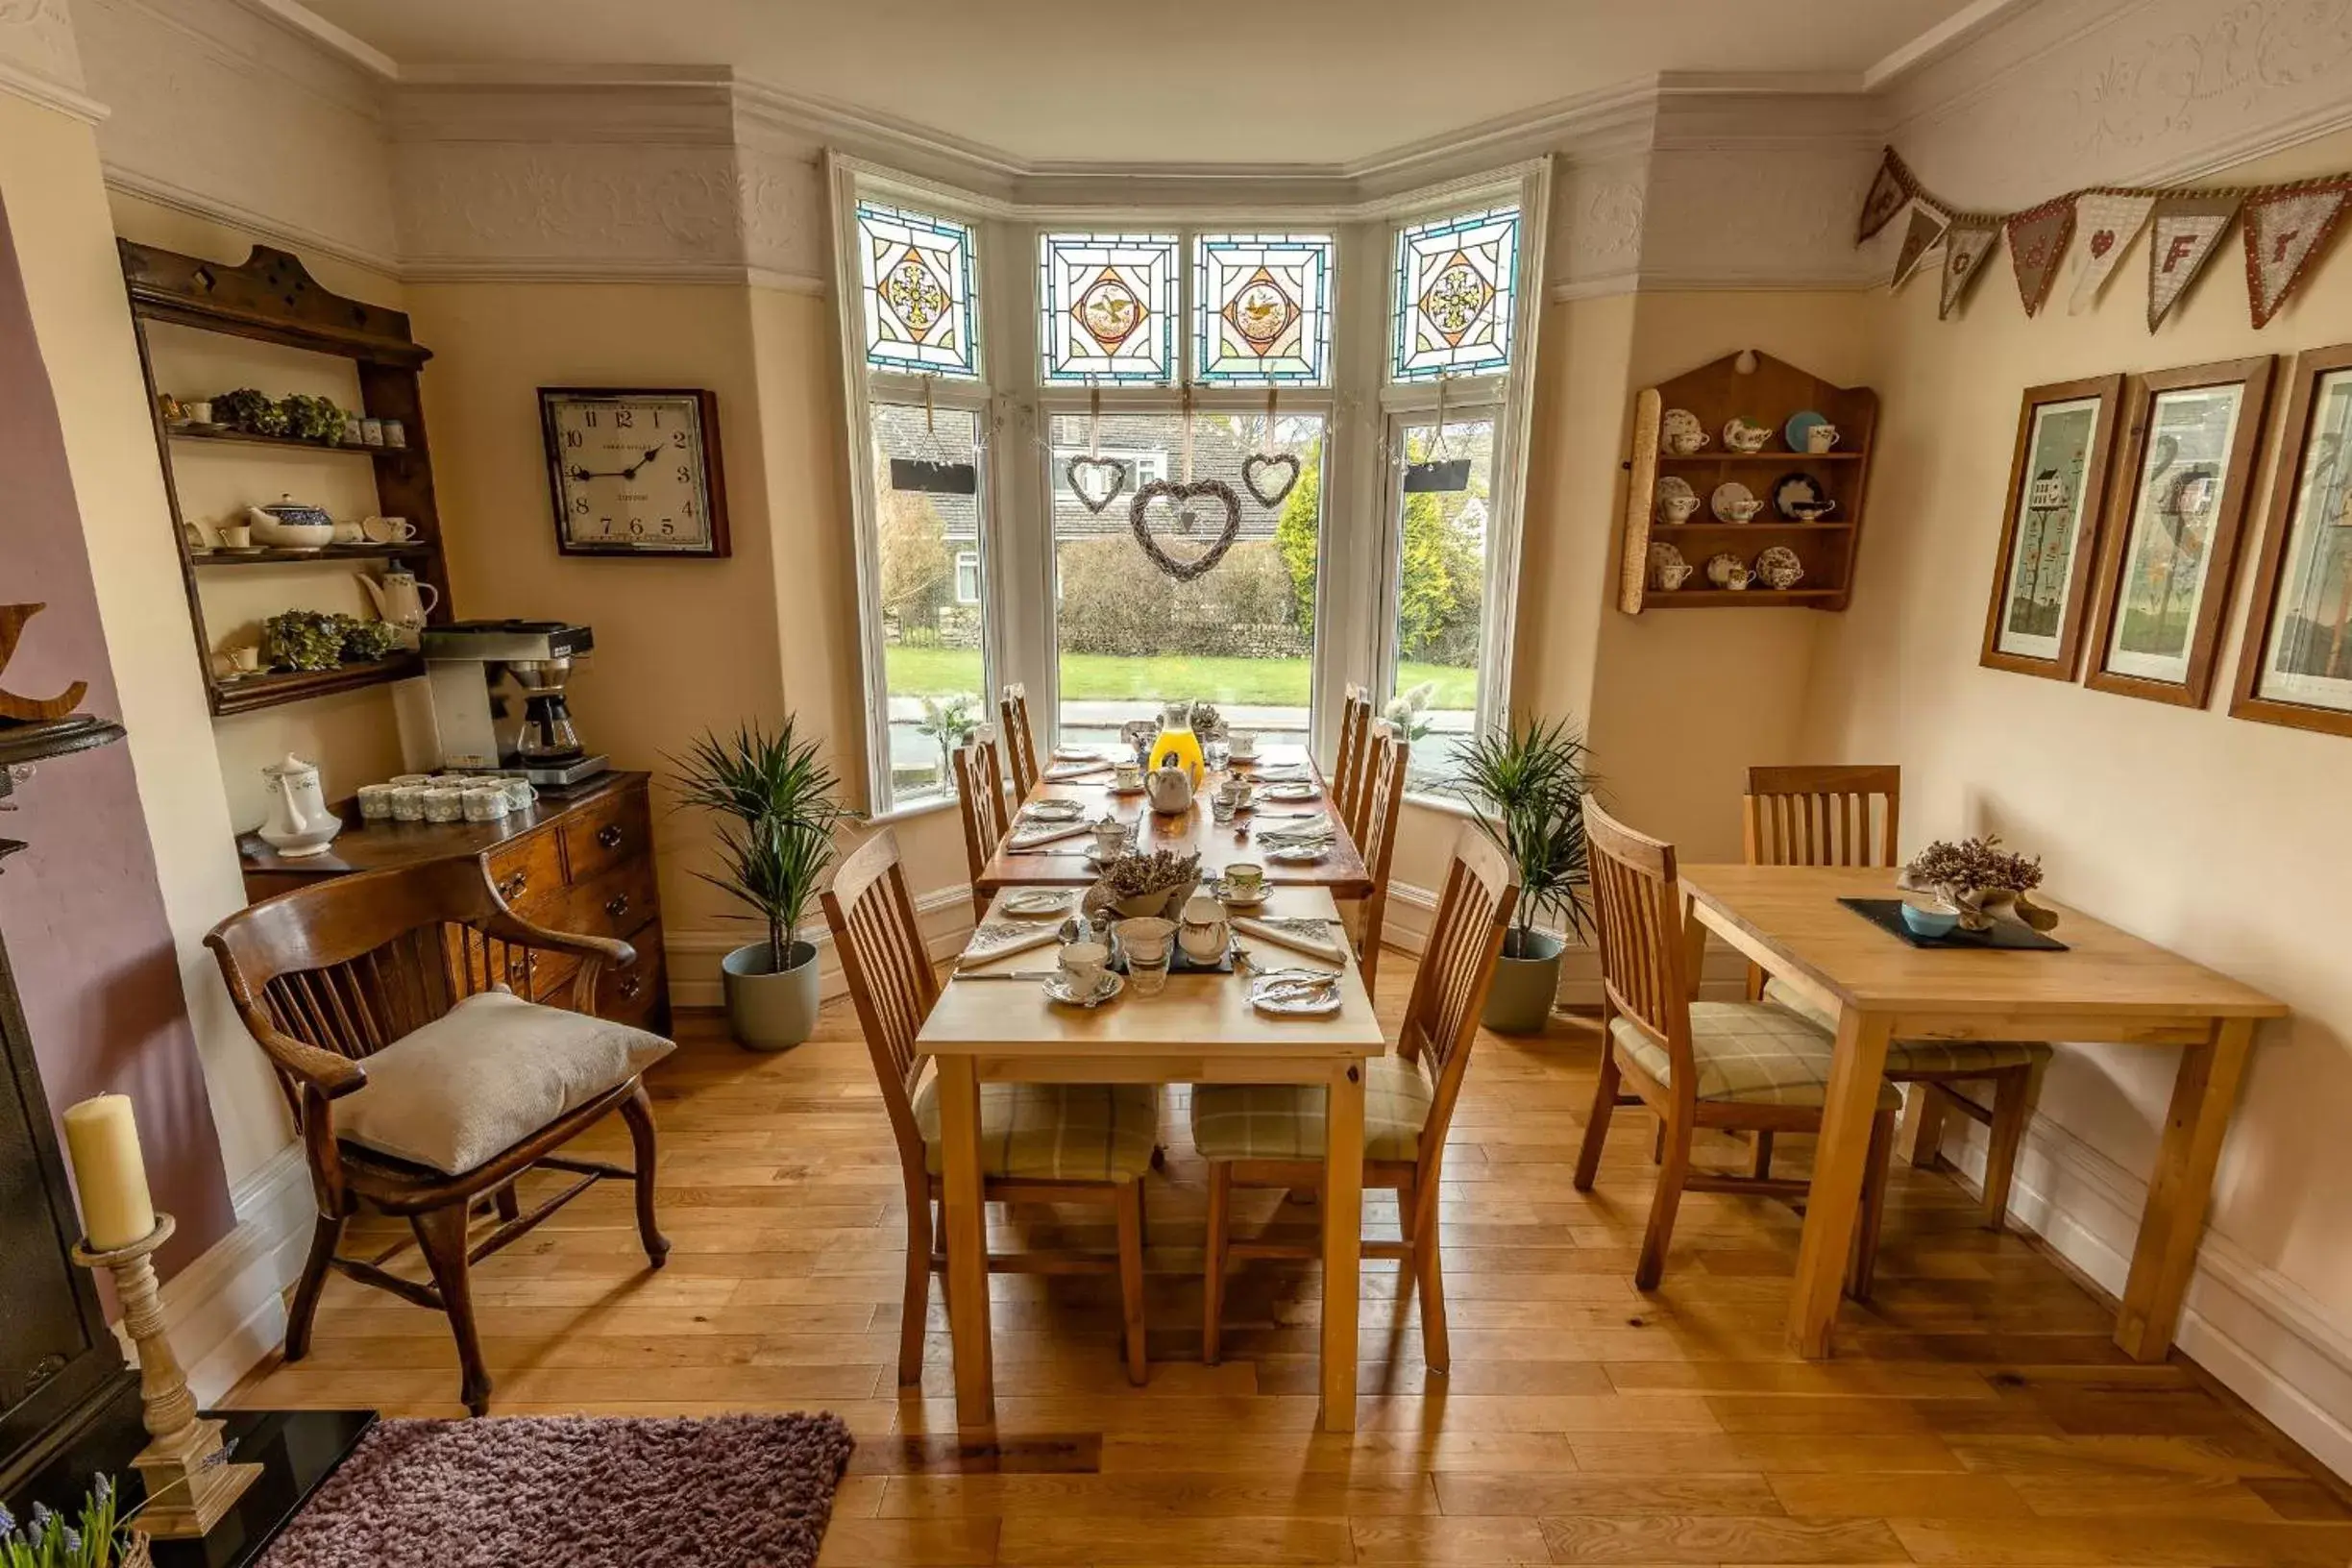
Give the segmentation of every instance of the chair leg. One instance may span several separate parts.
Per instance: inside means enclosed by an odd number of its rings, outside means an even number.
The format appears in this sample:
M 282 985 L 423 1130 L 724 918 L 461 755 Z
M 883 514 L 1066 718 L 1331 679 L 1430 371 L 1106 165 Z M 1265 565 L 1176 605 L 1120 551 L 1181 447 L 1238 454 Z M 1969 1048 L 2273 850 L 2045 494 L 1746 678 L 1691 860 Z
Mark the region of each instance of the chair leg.
M 1228 1162 L 1211 1163 L 1204 1278 L 1203 1363 L 1217 1364 L 1221 1352 L 1221 1317 L 1228 1260 L 1232 1167 Z
M 1945 1104 L 1941 1088 L 1933 1082 L 1923 1081 L 1914 1085 L 1920 1101 L 1912 1125 L 1909 1162 L 1915 1168 L 1932 1169 L 1940 1159 Z
M 629 1131 L 633 1148 L 635 1212 L 642 1243 L 651 1267 L 660 1268 L 665 1262 L 671 1244 L 661 1233 L 656 1222 L 656 1194 L 657 1162 L 656 1131 L 649 1096 L 641 1081 L 619 1108 Z
M 1410 1177 L 1402 1182 L 1397 1191 L 1400 1237 L 1409 1253 L 1400 1265 L 1393 1322 L 1400 1330 L 1410 1308 L 1418 1271 L 1417 1255 L 1414 1251 L 1416 1228 L 1416 1185 Z
M 1857 1301 L 1868 1301 L 1873 1288 L 1886 1196 L 1890 1179 L 1896 1121 L 1894 1112 L 1879 1112 L 1874 1117 L 1868 1150 L 1861 1208 L 1857 1215 L 1847 1292 Z
M 1649 1222 L 1635 1275 L 1636 1287 L 1643 1290 L 1654 1289 L 1660 1280 L 1684 1185 L 1690 1169 L 1692 1128 L 1686 1124 L 1668 1125 L 1671 1118 L 1661 1118 L 1664 1148 Z
M 925 1192 L 910 1192 L 897 1380 L 899 1386 L 912 1386 L 919 1384 L 924 1355 L 932 1265 L 933 1235 L 931 1200 Z
M 1594 1100 L 1588 1115 L 1573 1181 L 1574 1188 L 1580 1191 L 1589 1191 L 1593 1185 L 1617 1100 L 1620 1079 L 1620 1071 L 1611 1047 L 1605 1043 L 1603 1057 L 1598 1070 Z
M 521 1207 L 516 1184 L 511 1182 L 496 1189 L 494 1203 L 497 1213 L 502 1221 L 512 1221 L 520 1216 Z
M 1770 1130 L 1761 1130 L 1754 1135 L 1752 1175 L 1754 1179 L 1765 1180 L 1770 1178 L 1775 1149 L 1775 1133 Z
M 1425 1224 L 1416 1226 L 1412 1240 L 1412 1262 L 1420 1287 L 1424 1360 L 1430 1372 L 1441 1374 L 1450 1369 L 1450 1346 L 1443 1291 L 1439 1226 L 1436 1209 L 1433 1206 Z
M 2008 1070 L 1995 1080 L 1994 1102 L 1983 1185 L 1984 1226 L 1997 1232 L 2004 1228 L 2016 1160 L 2029 1111 L 2032 1072 L 2030 1066 Z
M 472 1415 L 486 1414 L 491 1383 L 483 1365 L 470 1293 L 466 1204 L 459 1203 L 411 1215 L 411 1223 L 449 1318 L 461 1363 L 461 1400 Z
M 1140 1386 L 1147 1381 L 1143 1256 L 1141 1237 L 1143 1210 L 1143 1187 L 1140 1180 L 1132 1180 L 1115 1192 L 1118 1258 L 1127 1373 L 1131 1384 Z
M 1653 1157 L 1653 1164 L 1661 1166 L 1665 1164 L 1667 1149 L 1667 1130 L 1664 1118 L 1660 1116 L 1654 1131 Z
M 300 1361 L 306 1356 L 316 1309 L 347 1219 L 343 1216 L 317 1216 L 312 1240 L 289 1310 L 288 1323 L 284 1337 L 283 1360 L 290 1362 Z

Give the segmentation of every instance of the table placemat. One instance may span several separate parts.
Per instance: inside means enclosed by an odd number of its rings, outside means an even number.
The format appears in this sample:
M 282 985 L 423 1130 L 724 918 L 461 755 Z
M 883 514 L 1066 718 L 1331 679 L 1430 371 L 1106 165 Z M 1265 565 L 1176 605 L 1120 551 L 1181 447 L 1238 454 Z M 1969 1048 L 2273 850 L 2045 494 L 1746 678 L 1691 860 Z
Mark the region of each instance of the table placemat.
M 1837 902 L 1915 947 L 2011 950 L 2068 951 L 2068 945 L 2014 920 L 1996 919 L 1989 930 L 1977 932 L 1957 928 L 1944 937 L 1923 937 L 1913 932 L 1901 919 L 1902 899 L 1842 897 Z

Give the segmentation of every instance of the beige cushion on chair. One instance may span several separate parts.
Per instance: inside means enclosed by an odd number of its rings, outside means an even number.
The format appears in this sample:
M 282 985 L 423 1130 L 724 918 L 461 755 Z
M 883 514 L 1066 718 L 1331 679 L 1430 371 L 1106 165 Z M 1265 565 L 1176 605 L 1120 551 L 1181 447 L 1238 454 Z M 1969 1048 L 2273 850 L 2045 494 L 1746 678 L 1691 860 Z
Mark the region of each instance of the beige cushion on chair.
M 491 992 L 465 998 L 441 1018 L 402 1038 L 362 1061 L 369 1082 L 331 1105 L 336 1135 L 363 1147 L 456 1176 L 472 1169 L 633 1075 L 675 1048 L 668 1039 L 627 1025 L 524 1001 L 508 992 Z
M 1114 1181 L 1141 1176 L 1149 1167 L 1158 1133 L 1160 1091 L 1152 1085 L 1105 1086 L 995 1082 L 980 1085 L 981 1164 L 986 1177 L 1069 1181 Z M 943 1174 L 942 1126 L 936 1076 L 919 1086 L 911 1107 L 924 1142 L 929 1174 Z
M 1327 1091 L 1319 1087 L 1288 1085 L 1198 1085 L 1192 1089 L 1191 1123 L 1194 1141 L 1202 1156 L 1213 1161 L 1321 1161 L 1325 1155 Z M 1433 1101 L 1433 1088 L 1417 1064 L 1390 1054 L 1365 1061 L 1365 1153 L 1373 1161 L 1407 1162 L 1416 1158 L 1420 1134 Z
M 1922 1076 L 1963 1076 L 1992 1073 L 2032 1064 L 2052 1054 L 2050 1045 L 2032 1041 L 1950 1041 L 1923 1040 L 1891 1041 L 1885 1070 L 1888 1077 L 1899 1080 Z M 1796 1013 L 1835 1035 L 1835 1019 L 1805 995 L 1777 977 L 1770 977 L 1764 989 L 1764 998 Z
M 1689 1011 L 1698 1081 L 1694 1092 L 1701 1101 L 1816 1107 L 1823 1105 L 1834 1052 L 1834 1036 L 1798 1014 L 1769 1002 L 1692 1002 Z M 1672 1061 L 1666 1046 L 1648 1036 L 1632 1019 L 1621 1015 L 1611 1018 L 1611 1033 L 1617 1046 L 1638 1068 L 1661 1084 L 1671 1084 Z M 1882 1079 L 1877 1108 L 1891 1111 L 1900 1104 L 1897 1090 Z

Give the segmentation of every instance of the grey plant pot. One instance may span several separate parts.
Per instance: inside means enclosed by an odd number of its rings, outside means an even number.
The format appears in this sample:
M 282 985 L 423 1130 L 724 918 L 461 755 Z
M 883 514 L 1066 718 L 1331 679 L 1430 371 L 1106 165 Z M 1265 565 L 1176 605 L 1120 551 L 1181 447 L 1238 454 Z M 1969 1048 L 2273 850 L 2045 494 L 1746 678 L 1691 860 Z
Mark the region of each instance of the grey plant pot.
M 816 948 L 810 943 L 795 940 L 787 950 L 788 967 L 780 971 L 772 969 L 769 944 L 764 941 L 738 947 L 723 959 L 723 981 L 732 1035 L 741 1045 L 751 1050 L 772 1051 L 787 1049 L 807 1041 L 814 1031 L 821 999 Z
M 1564 940 L 1539 930 L 1523 933 L 1515 928 L 1507 933 L 1482 1019 L 1487 1030 L 1509 1035 L 1540 1034 L 1546 1026 L 1557 993 Z

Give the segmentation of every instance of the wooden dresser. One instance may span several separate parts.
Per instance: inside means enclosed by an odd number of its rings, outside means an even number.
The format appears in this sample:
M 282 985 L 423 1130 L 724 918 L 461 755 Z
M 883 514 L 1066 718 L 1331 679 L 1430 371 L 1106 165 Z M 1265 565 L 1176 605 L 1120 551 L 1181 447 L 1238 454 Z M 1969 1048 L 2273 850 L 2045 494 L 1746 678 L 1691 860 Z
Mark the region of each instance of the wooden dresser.
M 294 860 L 283 859 L 252 833 L 239 838 L 248 898 L 257 901 L 325 878 L 444 858 L 481 858 L 501 895 L 521 918 L 554 931 L 624 939 L 636 949 L 633 963 L 600 976 L 596 1014 L 667 1033 L 670 1020 L 649 799 L 649 773 L 614 772 L 562 798 L 543 797 L 535 807 L 495 823 L 375 823 L 348 826 L 322 856 Z M 576 962 L 566 955 L 501 947 L 492 958 L 516 994 L 565 1006 Z

